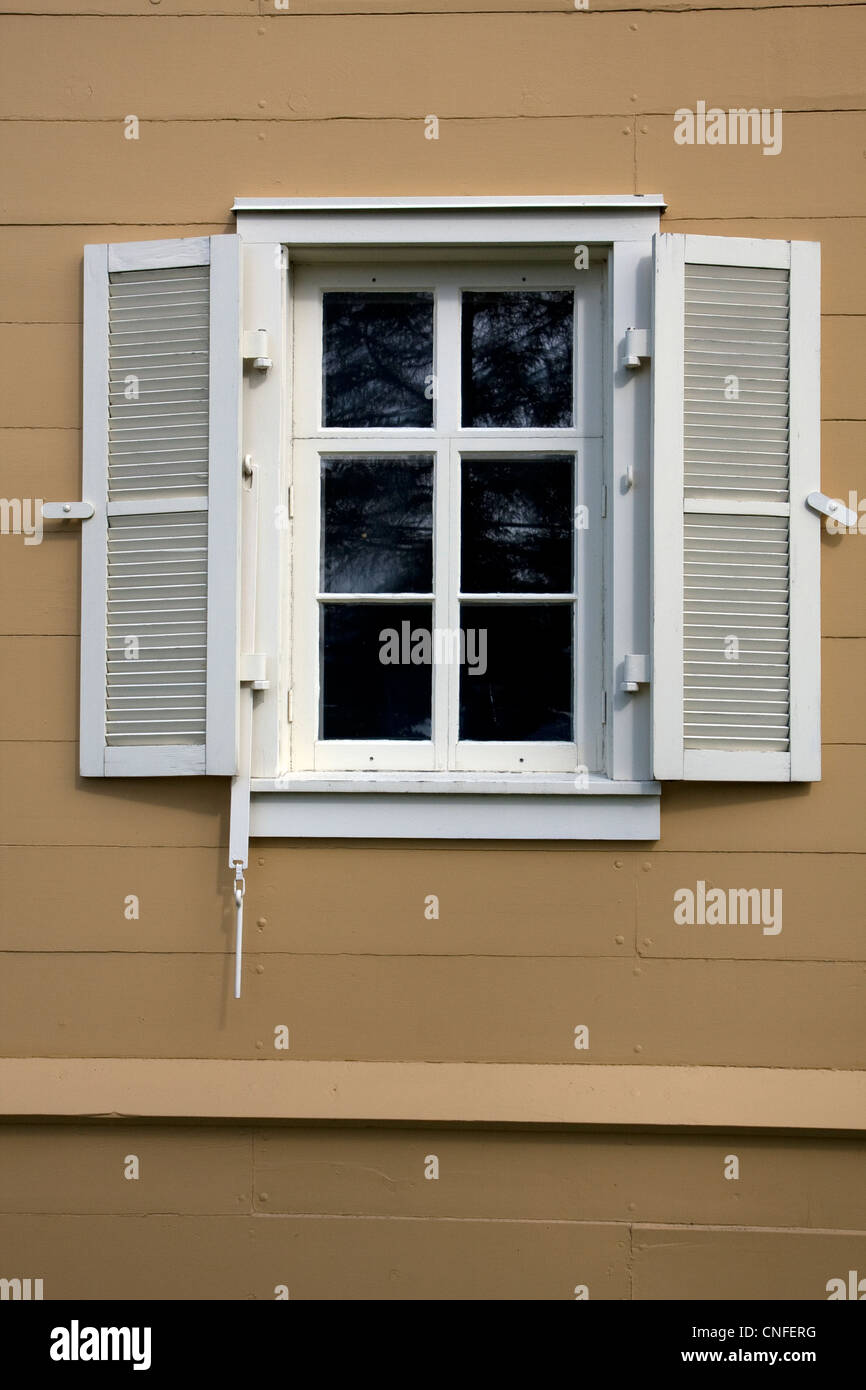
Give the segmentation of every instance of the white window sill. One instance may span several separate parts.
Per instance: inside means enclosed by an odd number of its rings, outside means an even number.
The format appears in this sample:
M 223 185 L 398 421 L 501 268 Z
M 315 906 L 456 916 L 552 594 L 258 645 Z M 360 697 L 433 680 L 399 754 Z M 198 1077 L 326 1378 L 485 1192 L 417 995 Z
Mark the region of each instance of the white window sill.
M 375 773 L 306 773 L 252 781 L 250 833 L 255 837 L 304 838 L 651 840 L 659 839 L 660 784 L 652 781 L 613 781 L 594 775 L 578 790 L 574 774 Z

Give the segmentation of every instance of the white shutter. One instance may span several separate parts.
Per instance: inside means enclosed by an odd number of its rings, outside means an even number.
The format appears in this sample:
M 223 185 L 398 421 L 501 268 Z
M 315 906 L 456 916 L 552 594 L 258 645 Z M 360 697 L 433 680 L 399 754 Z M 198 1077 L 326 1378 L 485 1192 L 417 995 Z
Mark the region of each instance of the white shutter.
M 82 545 L 81 768 L 82 775 L 232 774 L 236 769 L 238 704 L 238 521 L 241 471 L 240 398 L 242 371 L 240 309 L 240 238 L 219 237 L 91 246 L 85 248 L 83 497 L 94 506 L 94 516 L 84 524 Z
M 806 507 L 806 496 L 819 487 L 820 398 L 819 381 L 819 249 L 818 244 L 663 234 L 655 238 L 653 368 L 653 765 L 656 778 L 719 780 L 818 780 L 820 771 L 820 518 Z

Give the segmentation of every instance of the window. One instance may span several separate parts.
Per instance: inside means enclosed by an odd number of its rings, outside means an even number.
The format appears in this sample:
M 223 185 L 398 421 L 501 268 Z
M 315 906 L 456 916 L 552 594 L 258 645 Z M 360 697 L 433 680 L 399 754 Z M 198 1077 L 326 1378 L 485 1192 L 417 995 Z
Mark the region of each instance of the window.
M 293 618 L 291 764 L 295 770 L 575 771 L 601 768 L 602 266 L 581 273 L 561 258 L 546 264 L 523 263 L 390 266 L 384 263 L 300 267 L 294 274 L 292 427 L 294 535 L 288 584 Z
M 660 198 L 626 197 L 240 202 L 237 235 L 88 247 L 85 262 L 81 768 L 86 776 L 228 775 L 256 835 L 657 839 L 661 779 L 812 781 L 820 775 L 819 646 L 819 247 L 809 243 L 659 234 Z

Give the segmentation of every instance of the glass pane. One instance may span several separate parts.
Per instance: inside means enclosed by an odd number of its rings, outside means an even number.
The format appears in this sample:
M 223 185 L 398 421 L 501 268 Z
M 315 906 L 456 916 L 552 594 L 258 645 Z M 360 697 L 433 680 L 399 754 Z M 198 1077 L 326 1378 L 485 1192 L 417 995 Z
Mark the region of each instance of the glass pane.
M 326 292 L 323 297 L 323 424 L 328 427 L 431 427 L 433 422 L 433 294 L 410 292 Z
M 573 421 L 573 293 L 568 290 L 463 292 L 462 301 L 462 424 L 467 427 L 508 428 L 572 427 Z
M 432 663 L 430 659 L 432 612 L 431 604 L 351 604 L 322 604 L 321 631 L 321 661 L 322 683 L 321 737 L 327 739 L 379 739 L 430 740 L 432 725 Z
M 540 458 L 463 460 L 461 502 L 461 589 L 466 592 L 571 592 L 573 570 L 574 456 L 559 455 Z
M 321 591 L 375 593 L 432 591 L 433 456 L 323 457 L 321 480 Z
M 460 672 L 460 738 L 469 740 L 528 741 L 573 740 L 573 606 L 544 604 L 500 605 L 462 604 L 460 624 L 465 635 L 465 659 Z

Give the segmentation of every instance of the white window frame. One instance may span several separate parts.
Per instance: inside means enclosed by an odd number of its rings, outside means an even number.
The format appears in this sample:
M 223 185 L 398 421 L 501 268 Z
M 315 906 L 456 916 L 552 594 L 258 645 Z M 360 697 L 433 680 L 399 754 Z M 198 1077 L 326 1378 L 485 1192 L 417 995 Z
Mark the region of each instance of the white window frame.
M 602 770 L 601 604 L 602 572 L 601 554 L 602 332 L 602 266 L 578 272 L 559 258 L 551 264 L 420 263 L 300 266 L 293 278 L 293 509 L 295 517 L 289 583 L 294 639 L 293 717 L 290 728 L 292 769 L 304 771 L 362 771 L 569 772 Z M 585 507 L 592 524 L 581 530 L 575 524 L 575 578 L 570 603 L 574 613 L 574 695 L 575 737 L 569 742 L 470 742 L 457 739 L 458 666 L 444 662 L 433 666 L 433 738 L 426 742 L 318 739 L 319 666 L 317 608 L 328 596 L 318 594 L 320 515 L 320 458 L 349 454 L 396 452 L 434 457 L 434 629 L 455 632 L 459 627 L 460 470 L 462 461 L 489 454 L 515 458 L 544 454 L 569 454 L 575 457 L 575 506 Z M 574 426 L 540 430 L 463 428 L 459 421 L 459 296 L 462 289 L 556 288 L 574 290 Z M 330 290 L 374 288 L 378 293 L 398 289 L 435 292 L 434 357 L 434 425 L 428 430 L 323 427 L 321 390 L 322 296 Z M 524 604 L 529 596 L 513 594 L 509 601 Z
M 625 657 L 650 650 L 650 396 L 647 370 L 628 370 L 621 359 L 627 329 L 651 327 L 652 241 L 664 203 L 658 195 L 611 198 L 465 198 L 348 200 L 238 199 L 235 205 L 238 234 L 252 252 L 245 260 L 245 324 L 268 330 L 274 366 L 263 381 L 253 374 L 245 381 L 244 446 L 258 465 L 263 518 L 258 551 L 256 648 L 269 654 L 269 689 L 257 695 L 253 718 L 251 834 L 256 835 L 430 838 L 658 839 L 660 785 L 651 778 L 649 686 L 623 690 Z M 273 577 L 288 572 L 291 531 L 266 521 L 287 505 L 291 485 L 291 389 L 281 390 L 291 358 L 293 263 L 378 257 L 388 268 L 402 258 L 431 260 L 478 255 L 514 260 L 527 249 L 572 268 L 577 246 L 606 261 L 603 325 L 602 471 L 605 513 L 601 539 L 604 568 L 602 667 L 606 710 L 603 770 L 586 774 L 569 770 L 510 771 L 497 769 L 363 772 L 331 769 L 291 773 L 287 707 L 294 677 L 288 663 L 275 657 L 290 650 L 292 613 Z M 555 431 L 544 432 L 546 446 L 556 448 Z

